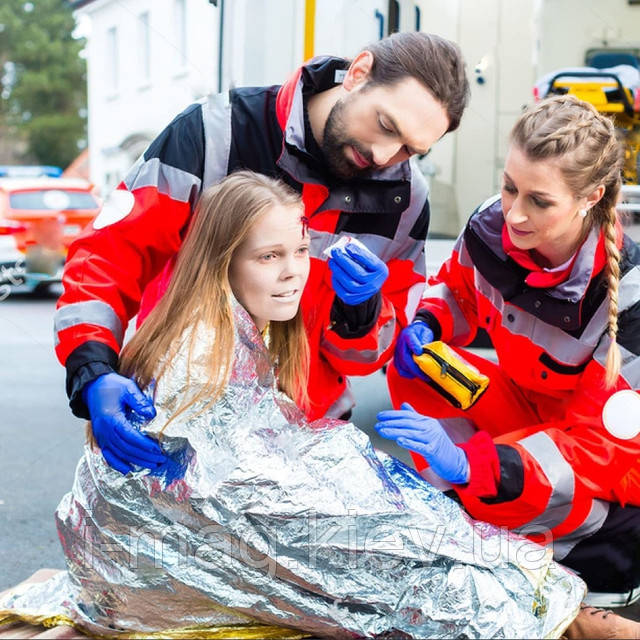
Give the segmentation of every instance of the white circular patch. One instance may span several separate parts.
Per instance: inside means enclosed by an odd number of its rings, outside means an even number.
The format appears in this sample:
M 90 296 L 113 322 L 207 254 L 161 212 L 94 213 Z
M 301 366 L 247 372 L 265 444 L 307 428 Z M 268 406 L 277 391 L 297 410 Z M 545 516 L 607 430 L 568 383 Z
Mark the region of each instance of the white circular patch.
M 68 194 L 59 190 L 50 190 L 43 193 L 43 202 L 48 209 L 57 210 L 63 210 L 68 208 L 70 203 L 70 199 Z
M 604 406 L 602 415 L 605 428 L 615 437 L 625 440 L 635 438 L 640 432 L 640 395 L 634 391 L 630 390 L 623 390 L 615 393 L 608 399 Z
M 124 190 L 114 190 L 105 200 L 101 211 L 98 216 L 94 219 L 93 224 L 94 229 L 101 229 L 125 218 L 133 209 L 135 202 L 134 196 L 131 192 Z

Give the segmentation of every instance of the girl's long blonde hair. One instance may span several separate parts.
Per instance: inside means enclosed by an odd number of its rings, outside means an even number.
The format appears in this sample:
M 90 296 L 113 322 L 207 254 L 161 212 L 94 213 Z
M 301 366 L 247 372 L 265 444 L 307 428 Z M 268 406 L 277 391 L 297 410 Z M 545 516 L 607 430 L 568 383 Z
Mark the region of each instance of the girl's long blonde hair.
M 232 292 L 228 278 L 229 266 L 234 252 L 245 239 L 249 231 L 266 210 L 274 206 L 297 207 L 303 217 L 303 207 L 300 197 L 283 182 L 249 171 L 239 171 L 226 177 L 218 184 L 204 191 L 199 201 L 185 240 L 178 254 L 171 281 L 165 294 L 124 349 L 120 358 L 121 374 L 134 378 L 141 388 L 146 388 L 153 379 L 160 379 L 177 350 L 186 348 L 191 356 L 197 331 L 186 332 L 197 324 L 215 329 L 215 344 L 207 358 L 208 382 L 196 395 L 190 395 L 173 417 L 203 399 L 208 407 L 219 398 L 228 383 L 234 356 L 234 324 L 232 308 Z M 309 358 L 309 349 L 300 310 L 290 321 L 270 323 L 269 351 L 276 366 L 279 387 L 303 409 L 308 405 L 307 383 Z M 187 344 L 179 343 L 183 335 L 188 335 Z
M 616 206 L 621 187 L 621 175 L 624 157 L 613 123 L 609 118 L 599 112 L 590 104 L 570 95 L 565 95 L 546 99 L 521 116 L 511 132 L 511 141 L 531 159 L 563 158 L 560 169 L 568 186 L 576 197 L 585 197 L 600 185 L 605 187 L 604 195 L 589 211 L 585 219 L 585 235 L 594 227 L 601 228 L 605 241 L 606 263 L 605 273 L 607 281 L 609 301 L 608 332 L 611 342 L 607 353 L 605 384 L 610 387 L 616 383 L 621 367 L 621 354 L 616 340 L 618 329 L 618 288 L 620 276 L 620 254 L 616 242 L 618 217 Z

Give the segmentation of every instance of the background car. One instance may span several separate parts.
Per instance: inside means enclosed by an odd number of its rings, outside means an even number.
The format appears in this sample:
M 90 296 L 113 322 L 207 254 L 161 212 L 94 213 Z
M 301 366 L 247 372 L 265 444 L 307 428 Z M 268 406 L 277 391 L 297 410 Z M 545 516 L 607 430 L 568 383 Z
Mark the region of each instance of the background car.
M 87 224 L 93 220 L 100 210 L 101 203 L 93 193 L 91 183 L 81 179 L 49 178 L 0 178 L 0 285 L 9 285 L 23 290 L 32 291 L 61 281 L 62 271 L 69 246 Z

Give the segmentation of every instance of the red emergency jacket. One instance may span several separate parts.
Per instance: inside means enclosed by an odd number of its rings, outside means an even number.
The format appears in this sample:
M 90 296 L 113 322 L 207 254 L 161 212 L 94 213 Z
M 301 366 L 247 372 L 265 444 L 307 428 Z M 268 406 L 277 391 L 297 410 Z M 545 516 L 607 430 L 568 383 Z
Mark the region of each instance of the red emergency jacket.
M 604 501 L 640 505 L 640 475 L 637 470 L 640 454 L 640 436 L 622 441 L 606 429 L 602 419 L 604 403 L 617 391 L 640 388 L 640 252 L 633 241 L 619 233 L 622 257 L 619 291 L 618 341 L 623 357 L 622 374 L 613 390 L 604 386 L 605 359 L 610 342 L 607 332 L 609 302 L 604 271 L 603 237 L 593 229 L 559 283 L 553 275 L 527 268 L 526 261 L 505 250 L 503 214 L 499 197 L 478 208 L 457 240 L 452 256 L 430 281 L 416 314 L 433 328 L 437 338 L 460 347 L 470 343 L 481 326 L 491 337 L 501 369 L 519 388 L 541 418 L 537 425 L 502 424 L 499 401 L 495 408 L 496 432 L 503 434 L 492 438 L 485 432 L 478 432 L 464 445 L 470 464 L 470 483 L 455 489 L 473 517 L 534 535 L 536 530 L 570 542 L 598 529 L 608 512 Z
M 312 404 L 309 417 L 341 414 L 353 405 L 345 376 L 367 374 L 381 367 L 390 357 L 395 336 L 413 314 L 424 282 L 424 245 L 429 219 L 426 180 L 409 161 L 371 174 L 367 179 L 340 181 L 330 175 L 305 146 L 305 102 L 309 95 L 335 86 L 341 79 L 340 71 L 348 67 L 347 60 L 323 57 L 306 64 L 282 87 L 238 88 L 226 94 L 212 96 L 186 109 L 155 139 L 118 188 L 108 198 L 95 223 L 71 246 L 63 278 L 65 291 L 59 301 L 55 319 L 56 354 L 67 370 L 67 388 L 73 412 L 82 417 L 89 417 L 80 393 L 85 384 L 103 373 L 117 369 L 118 355 L 127 324 L 140 310 L 142 318 L 153 307 L 167 285 L 173 263 L 201 191 L 237 169 L 248 169 L 280 178 L 302 193 L 311 235 L 311 272 L 301 305 L 310 343 L 311 361 L 309 392 Z M 365 325 L 356 327 L 345 319 L 331 287 L 330 271 L 323 250 L 344 235 L 356 237 L 388 264 L 389 275 Z

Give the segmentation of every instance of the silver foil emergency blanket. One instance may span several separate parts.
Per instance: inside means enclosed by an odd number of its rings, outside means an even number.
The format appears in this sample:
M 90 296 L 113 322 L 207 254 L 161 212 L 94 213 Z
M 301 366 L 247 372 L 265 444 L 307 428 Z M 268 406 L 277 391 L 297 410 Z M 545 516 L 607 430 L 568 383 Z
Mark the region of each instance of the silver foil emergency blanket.
M 454 502 L 399 462 L 373 449 L 366 435 L 351 424 L 325 419 L 309 424 L 294 404 L 276 389 L 273 368 L 260 334 L 245 311 L 236 305 L 236 357 L 227 391 L 218 402 L 207 408 L 201 402 L 176 418 L 165 429 L 161 444 L 170 461 L 157 471 L 140 471 L 123 476 L 105 463 L 99 451 L 87 448 L 78 465 L 73 488 L 60 503 L 55 517 L 69 568 L 47 581 L 11 593 L 0 600 L 0 616 L 12 614 L 26 620 L 61 619 L 97 635 L 142 633 L 146 638 L 158 631 L 162 637 L 203 637 L 205 629 L 217 637 L 297 637 L 282 626 L 304 631 L 315 636 L 340 637 L 446 638 L 459 637 L 558 637 L 576 615 L 586 587 L 576 576 L 552 561 L 551 551 L 491 525 L 475 522 Z M 216 345 L 211 332 L 200 330 L 188 373 L 186 349 L 178 353 L 155 389 L 156 418 L 143 428 L 150 434 L 158 433 L 182 402 L 204 383 L 204 357 Z M 265 625 L 263 635 L 255 635 L 256 622 Z

